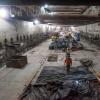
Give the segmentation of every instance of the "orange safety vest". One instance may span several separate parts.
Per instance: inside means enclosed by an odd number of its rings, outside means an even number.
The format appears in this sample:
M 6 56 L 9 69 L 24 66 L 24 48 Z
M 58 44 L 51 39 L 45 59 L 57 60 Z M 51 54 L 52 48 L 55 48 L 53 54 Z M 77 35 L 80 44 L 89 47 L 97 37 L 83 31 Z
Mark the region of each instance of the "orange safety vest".
M 69 65 L 72 64 L 72 59 L 71 58 L 67 58 L 64 63 L 65 64 Z

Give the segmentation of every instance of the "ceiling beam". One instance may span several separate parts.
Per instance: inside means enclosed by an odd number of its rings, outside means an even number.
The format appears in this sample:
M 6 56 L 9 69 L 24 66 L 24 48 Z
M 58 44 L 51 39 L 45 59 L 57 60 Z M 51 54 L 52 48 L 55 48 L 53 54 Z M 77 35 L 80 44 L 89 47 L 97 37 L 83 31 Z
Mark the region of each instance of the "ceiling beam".
M 85 5 L 83 6 L 79 5 L 77 6 L 71 5 L 65 6 L 67 5 L 54 5 L 56 6 L 52 5 L 49 5 L 48 8 L 52 8 L 55 9 L 55 8 L 59 9 L 57 8 L 66 9 L 71 8 L 69 9 L 73 8 L 71 9 L 75 8 L 79 9 L 78 8 L 80 9 L 81 8 L 87 7 Z
M 52 15 L 54 16 L 46 15 L 41 15 L 37 17 L 36 15 L 36 17 L 43 20 L 51 20 L 49 19 L 54 20 L 66 20 L 64 19 L 69 20 L 91 20 L 100 21 L 100 17 L 96 16 L 87 16 L 83 15 L 85 16 L 77 15 L 72 16 L 74 15 L 62 15 L 64 16 L 58 15 Z
M 52 5 L 100 5 L 100 1 L 98 0 L 0 0 L 0 4 L 3 5 L 1 4 L 6 5 L 34 5 L 32 4 L 41 5 L 47 4 Z
M 93 24 L 91 23 L 84 23 L 86 22 L 83 23 L 79 22 L 81 23 L 69 22 L 50 22 L 50 24 L 63 25 L 78 25 L 78 26 L 82 25 Z M 47 24 L 45 21 L 44 24 Z
M 72 10 L 81 11 L 87 7 L 88 6 L 48 6 L 48 9 L 53 10 Z
M 45 17 L 41 16 L 39 18 L 45 22 L 43 23 L 54 23 L 68 25 L 83 25 L 92 24 L 98 22 L 100 22 L 100 17 L 95 17 L 87 16 L 83 16 L 77 15 L 79 16 L 43 16 Z
M 53 12 L 82 12 L 82 10 L 70 9 L 49 9 Z
M 84 23 L 88 23 L 93 22 L 95 21 L 82 20 L 44 20 L 44 22 L 49 23 L 58 23 L 56 22 L 61 23 L 82 23 L 80 24 Z
M 50 20 L 52 21 L 44 21 L 43 23 L 47 24 L 48 23 L 55 24 L 55 23 L 59 25 L 84 25 L 93 24 L 95 22 L 85 21 L 54 21 Z
M 68 12 L 62 12 L 64 11 L 60 12 L 54 12 L 56 15 L 63 14 L 67 15 L 66 14 L 68 15 L 73 14 L 81 14 L 81 12 L 72 12 L 74 11 L 70 12 L 72 11 Z

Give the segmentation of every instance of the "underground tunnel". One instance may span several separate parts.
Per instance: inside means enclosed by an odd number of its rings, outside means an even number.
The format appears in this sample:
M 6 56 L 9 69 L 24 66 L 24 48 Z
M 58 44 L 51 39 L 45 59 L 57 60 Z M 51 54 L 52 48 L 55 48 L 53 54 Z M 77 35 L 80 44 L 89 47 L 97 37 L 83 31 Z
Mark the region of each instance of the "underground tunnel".
M 4 0 L 0 2 L 0 100 L 100 100 L 100 52 L 100 3 L 96 0 L 90 0 L 92 1 L 86 0 L 55 0 L 24 0 Z

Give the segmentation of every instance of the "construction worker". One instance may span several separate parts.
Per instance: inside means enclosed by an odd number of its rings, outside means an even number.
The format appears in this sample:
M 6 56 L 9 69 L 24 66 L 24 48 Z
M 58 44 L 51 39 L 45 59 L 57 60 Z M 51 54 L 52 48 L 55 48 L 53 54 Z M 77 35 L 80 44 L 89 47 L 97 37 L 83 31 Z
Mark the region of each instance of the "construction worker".
M 70 53 L 67 53 L 66 60 L 65 58 L 64 65 L 66 65 L 67 71 L 68 73 L 70 71 L 70 67 L 72 64 L 72 58 L 70 57 Z

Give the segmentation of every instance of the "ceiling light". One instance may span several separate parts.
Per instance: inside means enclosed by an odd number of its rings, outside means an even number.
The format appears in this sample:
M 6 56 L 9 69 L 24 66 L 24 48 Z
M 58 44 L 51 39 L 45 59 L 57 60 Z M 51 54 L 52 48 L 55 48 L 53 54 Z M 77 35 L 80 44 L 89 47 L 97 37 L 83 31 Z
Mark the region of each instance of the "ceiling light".
M 15 17 L 15 15 L 13 14 L 11 14 L 11 17 Z
M 0 17 L 4 18 L 8 17 L 8 13 L 6 9 L 2 8 L 1 10 L 0 8 Z
M 34 24 L 39 24 L 40 23 L 36 18 L 34 21 Z
M 44 8 L 48 8 L 48 5 L 46 4 L 45 3 Z

